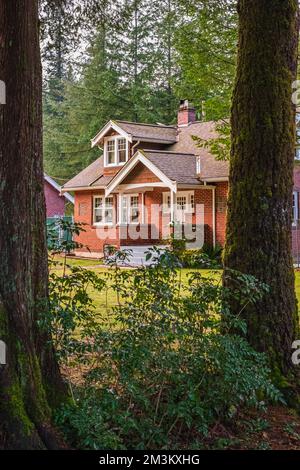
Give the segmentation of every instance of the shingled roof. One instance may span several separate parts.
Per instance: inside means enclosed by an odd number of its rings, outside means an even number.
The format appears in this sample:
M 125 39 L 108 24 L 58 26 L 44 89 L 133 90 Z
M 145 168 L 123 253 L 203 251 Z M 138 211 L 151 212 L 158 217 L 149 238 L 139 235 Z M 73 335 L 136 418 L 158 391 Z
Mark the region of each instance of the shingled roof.
M 175 181 L 180 184 L 200 184 L 199 180 L 196 175 L 196 156 L 193 154 L 182 153 L 178 153 L 167 151 L 158 151 L 150 150 L 148 151 L 143 151 L 143 154 L 172 181 Z
M 125 121 L 111 121 L 125 132 L 131 136 L 133 140 L 150 141 L 156 142 L 160 141 L 166 144 L 165 150 L 142 150 L 145 156 L 163 172 L 168 178 L 181 184 L 201 184 L 201 182 L 227 179 L 229 174 L 229 164 L 225 161 L 217 161 L 214 156 L 209 153 L 208 149 L 204 148 L 199 148 L 191 136 L 197 136 L 205 140 L 211 139 L 217 136 L 214 122 L 197 122 L 191 123 L 187 126 L 180 127 L 134 123 Z M 63 186 L 63 190 L 67 190 L 92 187 L 103 188 L 107 186 L 113 178 L 113 176 L 103 176 L 103 155 L 90 165 L 69 181 Z M 200 167 L 201 171 L 199 175 L 196 174 L 196 160 L 200 156 Z
M 160 125 L 156 125 L 139 123 L 135 123 L 127 121 L 119 121 L 115 121 L 125 132 L 131 135 L 133 140 L 149 141 L 158 142 L 162 142 L 167 144 L 171 144 L 177 142 L 177 128 L 174 126 Z
M 209 180 L 228 178 L 229 172 L 229 163 L 226 161 L 217 161 L 214 156 L 209 153 L 208 149 L 204 148 L 199 148 L 191 136 L 197 136 L 204 140 L 212 139 L 217 137 L 216 127 L 216 123 L 212 121 L 207 122 L 194 122 L 185 127 L 179 127 L 178 132 L 178 141 L 167 149 L 176 152 L 187 152 L 195 155 L 200 156 L 200 166 L 201 168 L 200 179 L 204 181 Z
M 91 164 L 70 180 L 63 186 L 63 190 L 69 190 L 78 188 L 85 188 L 91 186 L 96 186 L 95 182 L 103 178 L 103 155 L 101 157 L 97 159 Z M 105 182 L 101 181 L 103 182 L 98 186 L 105 186 L 109 181 Z

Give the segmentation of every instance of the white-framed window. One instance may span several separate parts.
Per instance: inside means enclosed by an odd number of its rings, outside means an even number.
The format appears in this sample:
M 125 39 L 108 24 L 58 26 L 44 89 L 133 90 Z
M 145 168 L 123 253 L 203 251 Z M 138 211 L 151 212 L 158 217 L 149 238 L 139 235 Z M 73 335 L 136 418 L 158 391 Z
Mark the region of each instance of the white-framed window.
M 105 139 L 104 144 L 104 162 L 105 166 L 117 166 L 124 165 L 128 159 L 128 143 L 127 139 L 121 136 L 112 136 L 114 137 L 109 137 Z
M 106 198 L 103 196 L 94 196 L 93 201 L 93 221 L 94 225 L 113 225 L 114 212 L 113 201 L 114 199 L 112 195 Z
M 163 201 L 162 212 L 165 213 L 170 213 L 171 207 L 171 198 L 170 193 L 166 192 L 164 192 L 163 195 Z
M 117 161 L 120 163 L 125 163 L 127 160 L 127 140 L 124 138 L 121 138 L 117 139 Z
M 299 192 L 295 191 L 293 193 L 292 211 L 293 226 L 294 224 L 295 226 L 298 220 L 298 210 L 299 198 L 298 193 Z
M 139 198 L 138 194 L 130 194 L 126 195 L 120 195 L 120 220 L 121 224 L 138 224 L 140 220 L 140 211 Z
M 174 196 L 175 208 L 175 214 L 178 213 L 182 214 L 183 213 L 194 213 L 195 209 L 195 200 L 194 191 L 179 191 L 176 195 L 176 203 Z M 163 196 L 163 204 L 162 209 L 163 213 L 171 213 L 171 198 L 170 193 L 164 191 Z
M 113 140 L 108 140 L 107 142 L 106 155 L 107 165 L 111 165 L 115 164 L 115 146 L 116 142 L 113 138 Z
M 295 152 L 295 158 L 296 160 L 300 160 L 300 147 L 296 147 Z

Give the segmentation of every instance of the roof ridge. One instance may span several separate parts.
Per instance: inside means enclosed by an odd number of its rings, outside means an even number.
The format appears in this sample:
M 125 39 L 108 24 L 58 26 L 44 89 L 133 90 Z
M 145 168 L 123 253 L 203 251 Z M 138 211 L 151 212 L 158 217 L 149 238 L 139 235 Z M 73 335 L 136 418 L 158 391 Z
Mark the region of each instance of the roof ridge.
M 115 122 L 131 124 L 137 125 L 154 127 L 163 128 L 167 128 L 177 130 L 177 126 L 176 125 L 158 124 L 145 123 L 137 122 L 122 120 L 115 120 Z

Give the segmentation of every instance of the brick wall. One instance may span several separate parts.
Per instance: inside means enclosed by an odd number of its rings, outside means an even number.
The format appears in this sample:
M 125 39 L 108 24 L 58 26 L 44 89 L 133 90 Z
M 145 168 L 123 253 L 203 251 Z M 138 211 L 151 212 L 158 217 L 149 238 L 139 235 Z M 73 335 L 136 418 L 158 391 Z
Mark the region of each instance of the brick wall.
M 83 227 L 85 231 L 81 232 L 79 236 L 75 237 L 75 241 L 85 246 L 78 248 L 77 252 L 84 252 L 88 253 L 89 250 L 95 253 L 103 254 L 103 248 L 105 244 L 110 244 L 119 246 L 119 235 L 117 230 L 115 227 L 111 228 L 105 228 L 99 229 L 93 225 L 93 195 L 99 195 L 104 194 L 104 191 L 98 191 L 91 192 L 88 191 L 76 192 L 75 196 L 74 219 L 77 222 L 85 224 Z
M 44 180 L 44 192 L 46 201 L 46 205 L 47 217 L 53 217 L 57 216 L 62 217 L 64 216 L 65 208 L 65 200 L 64 196 L 60 196 L 59 192 L 54 188 L 48 182 Z
M 170 218 L 168 214 L 163 214 L 161 210 L 159 212 L 151 213 L 151 208 L 154 204 L 160 206 L 163 201 L 163 193 L 168 189 L 156 188 L 152 191 L 146 191 L 144 194 L 145 216 L 145 225 L 125 226 L 117 227 L 115 223 L 112 228 L 101 228 L 93 226 L 93 196 L 104 194 L 104 191 L 87 191 L 77 192 L 75 196 L 75 206 L 74 215 L 75 221 L 85 224 L 84 231 L 75 240 L 85 246 L 76 251 L 88 253 L 89 250 L 93 253 L 103 254 L 103 247 L 107 244 L 111 244 L 117 246 L 145 245 L 163 243 L 163 238 L 169 237 L 169 224 Z M 213 243 L 212 222 L 212 189 L 200 189 L 194 191 L 195 199 L 195 204 L 204 205 L 205 242 Z M 218 215 L 219 238 L 221 238 L 222 221 L 225 216 L 223 213 Z M 189 221 L 193 224 L 199 223 L 194 213 Z M 140 208 L 142 205 L 143 195 L 140 192 L 139 197 Z M 141 229 L 143 234 L 147 233 L 147 239 L 141 238 L 140 233 Z M 115 207 L 117 203 L 117 195 L 114 195 Z M 220 193 L 225 190 L 220 185 Z M 142 210 L 140 213 L 140 221 L 142 221 Z M 128 234 L 128 230 L 131 230 L 131 238 Z
M 226 228 L 227 203 L 228 187 L 228 182 L 222 182 L 216 184 L 216 242 L 223 246 L 225 242 Z

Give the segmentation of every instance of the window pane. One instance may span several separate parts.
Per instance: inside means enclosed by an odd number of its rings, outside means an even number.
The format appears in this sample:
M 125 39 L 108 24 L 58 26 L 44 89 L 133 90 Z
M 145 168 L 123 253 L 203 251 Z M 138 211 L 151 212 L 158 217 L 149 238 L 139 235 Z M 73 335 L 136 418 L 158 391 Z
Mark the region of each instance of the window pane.
M 127 223 L 127 197 L 125 196 L 124 195 L 121 199 L 121 223 Z
M 293 222 L 296 222 L 297 218 L 297 210 L 298 198 L 298 194 L 297 192 L 293 192 L 293 196 L 292 209 L 292 216 Z
M 139 209 L 137 208 L 131 208 L 131 222 L 136 223 L 139 221 Z
M 170 212 L 171 202 L 171 196 L 167 193 L 163 193 L 163 205 L 162 210 L 164 213 L 168 213 Z
M 95 208 L 99 208 L 102 207 L 102 197 L 98 197 L 94 199 L 94 206 Z
M 108 164 L 112 164 L 115 163 L 115 140 L 111 140 L 107 142 L 107 160 Z
M 180 210 L 185 210 L 186 208 L 186 197 L 184 196 L 178 196 L 177 199 L 177 209 Z
M 112 196 L 110 197 L 105 198 L 105 205 L 104 218 L 104 222 L 107 223 L 113 223 L 113 198 Z
M 139 203 L 139 199 L 138 196 L 131 196 L 131 207 L 138 207 Z
M 95 209 L 95 216 L 94 221 L 97 223 L 102 223 L 103 219 L 103 214 L 102 209 L 97 209 L 99 208 Z
M 111 209 L 106 209 L 105 212 L 105 223 L 113 223 L 113 208 L 109 208 Z
M 118 142 L 118 162 L 121 163 L 126 162 L 126 152 L 127 144 L 126 139 L 119 139 Z
M 114 207 L 113 206 L 113 197 L 107 197 L 105 200 L 105 204 L 106 208 Z
M 137 223 L 139 220 L 139 200 L 138 196 L 131 196 L 130 199 L 130 221 L 134 223 Z

